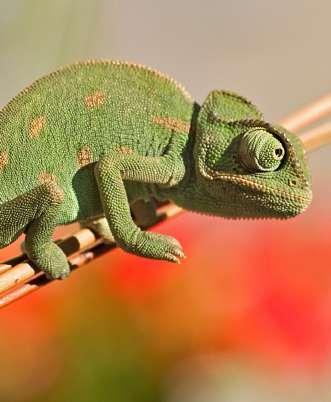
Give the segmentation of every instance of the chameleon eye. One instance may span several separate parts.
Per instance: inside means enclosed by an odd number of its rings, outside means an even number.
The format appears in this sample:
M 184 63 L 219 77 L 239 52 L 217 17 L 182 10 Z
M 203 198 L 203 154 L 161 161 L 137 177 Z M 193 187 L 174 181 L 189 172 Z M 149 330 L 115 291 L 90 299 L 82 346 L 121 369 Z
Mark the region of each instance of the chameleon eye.
M 241 138 L 239 146 L 239 157 L 241 162 L 244 167 L 253 172 L 260 171 L 274 171 L 280 166 L 281 162 L 285 155 L 285 151 L 281 142 L 273 135 L 267 131 L 262 129 L 253 129 L 246 132 Z

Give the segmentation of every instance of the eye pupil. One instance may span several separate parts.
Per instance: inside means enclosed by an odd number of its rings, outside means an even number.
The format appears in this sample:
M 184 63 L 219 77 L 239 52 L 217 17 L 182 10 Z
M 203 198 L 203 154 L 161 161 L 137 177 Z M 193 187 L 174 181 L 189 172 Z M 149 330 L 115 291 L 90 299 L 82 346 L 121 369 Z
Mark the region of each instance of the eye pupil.
M 276 157 L 281 158 L 283 155 L 283 149 L 281 148 L 276 148 L 274 152 Z

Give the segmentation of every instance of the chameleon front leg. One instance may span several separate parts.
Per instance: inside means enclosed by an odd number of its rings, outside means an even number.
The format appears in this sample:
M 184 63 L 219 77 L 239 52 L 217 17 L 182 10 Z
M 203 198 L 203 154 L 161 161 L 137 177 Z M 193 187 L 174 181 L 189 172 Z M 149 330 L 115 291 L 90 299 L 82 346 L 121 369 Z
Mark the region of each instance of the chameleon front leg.
M 184 167 L 180 161 L 177 161 L 169 156 L 157 157 L 146 157 L 135 154 L 121 154 L 117 152 L 113 152 L 103 158 L 96 164 L 95 171 L 96 178 L 105 215 L 107 219 L 112 233 L 119 246 L 129 252 L 138 255 L 156 259 L 166 260 L 174 262 L 179 262 L 184 256 L 180 243 L 174 238 L 160 234 L 143 231 L 134 223 L 131 216 L 129 204 L 123 180 L 136 181 L 146 183 L 174 184 L 180 180 L 184 174 Z
M 26 233 L 24 248 L 30 260 L 40 269 L 52 278 L 63 278 L 69 274 L 69 266 L 66 256 L 62 251 L 52 240 L 52 235 L 57 222 L 57 217 L 64 195 L 62 190 L 53 182 L 49 182 L 40 185 L 28 192 L 12 200 L 5 203 L 0 206 L 0 224 L 1 228 L 0 245 L 1 247 L 12 242 L 22 233 Z
M 135 222 L 141 227 L 151 226 L 153 224 L 159 221 L 159 219 L 156 213 L 154 203 L 150 201 L 138 200 L 129 206 L 135 218 Z M 102 217 L 100 218 L 93 218 L 80 221 L 81 228 L 87 228 L 91 230 L 103 239 L 107 243 L 111 244 L 115 242 L 114 237 L 112 234 L 106 217 Z

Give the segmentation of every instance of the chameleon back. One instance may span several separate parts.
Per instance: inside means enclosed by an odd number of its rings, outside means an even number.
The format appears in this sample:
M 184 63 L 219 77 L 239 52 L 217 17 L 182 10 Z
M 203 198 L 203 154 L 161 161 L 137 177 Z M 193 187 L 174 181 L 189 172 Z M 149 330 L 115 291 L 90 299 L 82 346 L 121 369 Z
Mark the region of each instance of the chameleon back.
M 92 164 L 111 149 L 117 148 L 124 152 L 135 151 L 142 155 L 162 155 L 172 135 L 178 133 L 187 134 L 189 130 L 193 104 L 191 97 L 180 84 L 169 77 L 149 68 L 133 64 L 108 61 L 91 61 L 66 67 L 40 79 L 25 89 L 0 111 L 0 203 L 10 200 L 46 181 L 56 181 L 64 190 L 70 204 L 78 212 L 80 200 L 84 203 L 84 199 L 77 193 L 87 180 L 93 185 Z M 85 200 L 85 207 L 93 210 L 94 206 Z M 73 184 L 78 171 L 81 171 L 76 182 L 76 188 Z

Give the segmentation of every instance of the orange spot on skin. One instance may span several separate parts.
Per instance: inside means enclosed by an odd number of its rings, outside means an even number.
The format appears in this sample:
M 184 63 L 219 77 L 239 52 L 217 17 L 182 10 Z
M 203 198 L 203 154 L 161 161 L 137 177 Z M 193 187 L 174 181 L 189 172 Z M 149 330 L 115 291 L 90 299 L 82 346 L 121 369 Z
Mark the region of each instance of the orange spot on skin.
M 1 152 L 0 153 L 0 170 L 2 170 L 8 163 L 8 153 L 4 151 L 3 151 Z
M 93 162 L 93 156 L 90 147 L 86 146 L 85 146 L 78 151 L 77 156 L 77 160 L 80 167 L 86 166 L 87 165 Z
M 40 183 L 56 183 L 56 176 L 53 174 L 46 172 L 42 172 L 38 175 L 38 179 Z
M 59 202 L 63 201 L 64 197 L 64 193 L 62 189 L 58 186 L 56 177 L 54 174 L 47 172 L 42 172 L 38 175 L 38 179 L 40 183 L 46 185 L 48 193 L 52 196 L 52 199 Z
M 35 118 L 30 122 L 29 129 L 29 136 L 32 138 L 37 137 L 40 133 L 44 127 L 46 123 L 46 119 L 47 120 L 45 116 L 40 116 Z
M 100 106 L 103 105 L 106 99 L 106 95 L 102 92 L 100 91 L 98 91 L 96 92 L 86 96 L 85 99 L 85 104 L 87 108 L 95 108 Z
M 119 151 L 120 153 L 128 155 L 133 153 L 134 152 L 131 148 L 123 146 L 121 146 L 120 148 L 119 146 Z
M 174 118 L 167 116 L 154 116 L 152 120 L 153 122 L 154 123 L 159 125 L 165 128 L 181 133 L 187 133 L 188 135 L 190 128 L 190 124 L 187 122 Z

